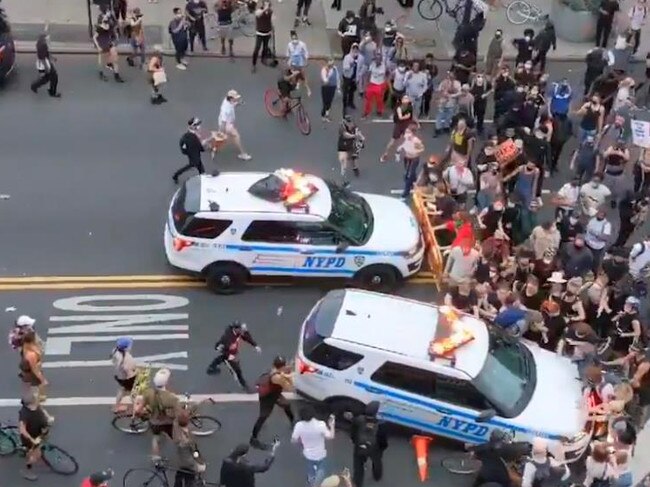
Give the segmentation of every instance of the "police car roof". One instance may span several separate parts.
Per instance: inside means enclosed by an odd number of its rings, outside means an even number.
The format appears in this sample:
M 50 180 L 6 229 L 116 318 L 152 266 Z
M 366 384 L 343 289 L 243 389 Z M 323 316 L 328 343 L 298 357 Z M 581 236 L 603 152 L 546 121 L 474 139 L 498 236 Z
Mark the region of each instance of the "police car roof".
M 196 177 L 200 179 L 200 200 L 199 207 L 201 212 L 211 212 L 210 203 L 213 202 L 219 205 L 219 211 L 224 212 L 269 213 L 287 213 L 287 209 L 282 202 L 271 202 L 255 196 L 248 191 L 253 184 L 271 174 L 266 172 L 221 172 L 218 176 L 204 175 Z M 309 214 L 316 215 L 327 218 L 331 211 L 331 199 L 330 192 L 325 182 L 320 178 L 310 175 L 305 175 L 306 179 L 317 187 L 318 191 L 306 201 L 309 207 Z
M 488 352 L 489 337 L 486 324 L 469 315 L 459 313 L 462 323 L 475 337 L 473 341 L 459 348 L 454 352 L 455 362 L 452 370 L 450 360 L 442 359 L 431 360 L 428 352 L 429 344 L 436 336 L 440 312 L 438 306 L 424 303 L 400 297 L 359 290 L 337 290 L 328 294 L 324 300 L 339 293 L 345 293 L 339 312 L 330 335 L 333 339 L 348 342 L 402 356 L 414 365 L 424 369 L 435 370 L 443 367 L 450 369 L 447 373 L 461 378 L 474 377 L 480 372 Z

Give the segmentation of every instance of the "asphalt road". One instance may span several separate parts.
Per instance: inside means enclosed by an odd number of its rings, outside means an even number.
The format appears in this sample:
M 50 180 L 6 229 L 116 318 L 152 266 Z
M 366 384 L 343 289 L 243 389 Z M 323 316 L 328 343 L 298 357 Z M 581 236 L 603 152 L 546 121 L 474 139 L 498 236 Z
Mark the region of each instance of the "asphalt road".
M 206 130 L 216 125 L 219 104 L 226 90 L 237 88 L 246 101 L 238 112 L 238 124 L 253 161 L 242 163 L 230 147 L 217 157 L 220 170 L 269 170 L 288 166 L 324 176 L 337 176 L 336 124 L 324 125 L 319 120 L 320 99 L 317 93 L 306 102 L 315 129 L 308 138 L 300 135 L 293 121 L 270 120 L 262 104 L 263 90 L 275 84 L 277 71 L 263 67 L 253 76 L 245 60 L 230 63 L 211 59 L 193 60 L 187 73 L 169 67 L 168 105 L 153 108 L 142 73 L 124 68 L 125 86 L 97 80 L 94 56 L 61 56 L 58 62 L 63 99 L 53 101 L 44 92 L 35 97 L 27 88 L 33 74 L 33 58 L 21 58 L 17 77 L 0 92 L 0 142 L 3 170 L 0 192 L 11 196 L 1 200 L 0 276 L 5 278 L 39 276 L 103 276 L 73 283 L 47 278 L 36 283 L 0 280 L 0 313 L 4 310 L 7 324 L 18 314 L 28 313 L 38 319 L 37 329 L 48 342 L 45 365 L 50 384 L 51 409 L 58 419 L 51 439 L 77 456 L 84 473 L 111 465 L 118 473 L 147 463 L 148 439 L 121 436 L 109 426 L 109 402 L 115 391 L 111 370 L 106 364 L 114 336 L 129 334 L 137 336 L 134 355 L 173 365 L 173 389 L 198 394 L 223 394 L 223 401 L 238 398 L 243 402 L 220 404 L 213 409 L 225 425 L 222 434 L 203 440 L 213 473 L 221 458 L 238 442 L 247 438 L 256 413 L 252 398 L 228 395 L 240 392 L 228 374 L 210 378 L 204 371 L 212 356 L 212 346 L 225 325 L 234 318 L 246 321 L 263 348 L 261 356 L 246 348 L 241 352 L 244 373 L 252 383 L 277 353 L 293 357 L 301 320 L 328 286 L 255 288 L 235 297 L 212 296 L 199 283 L 166 278 L 158 282 L 139 282 L 137 276 L 175 274 L 165 261 L 161 237 L 168 204 L 175 188 L 170 176 L 184 161 L 176 145 L 189 117 L 202 117 Z M 391 133 L 390 123 L 362 122 L 368 143 L 361 160 L 362 177 L 354 182 L 354 189 L 386 194 L 401 187 L 401 170 L 395 163 L 380 165 L 378 159 Z M 398 436 L 388 452 L 385 485 L 392 483 L 410 487 L 417 483 L 415 463 L 407 437 Z M 5 347 L 0 348 L 0 420 L 14 421 L 17 392 L 16 355 Z M 294 446 L 284 445 L 274 468 L 258 485 L 297 485 L 304 477 Z M 470 480 L 447 475 L 436 460 L 448 450 L 435 447 L 430 462 L 433 481 L 441 485 L 462 485 Z M 345 438 L 337 438 L 331 452 L 332 470 L 350 464 L 350 449 Z M 27 485 L 17 474 L 18 460 L 1 460 L 0 478 L 13 486 Z M 406 285 L 399 293 L 417 299 L 435 299 L 432 284 Z M 552 79 L 567 75 L 577 82 L 581 76 L 577 64 L 551 64 Z M 442 152 L 445 138 L 430 139 L 431 124 L 422 128 L 428 153 Z M 285 419 L 276 414 L 265 433 L 289 437 Z M 70 480 L 47 475 L 48 486 L 71 486 Z M 568 176 L 564 170 L 547 187 L 555 190 Z M 139 323 L 118 322 L 128 316 Z

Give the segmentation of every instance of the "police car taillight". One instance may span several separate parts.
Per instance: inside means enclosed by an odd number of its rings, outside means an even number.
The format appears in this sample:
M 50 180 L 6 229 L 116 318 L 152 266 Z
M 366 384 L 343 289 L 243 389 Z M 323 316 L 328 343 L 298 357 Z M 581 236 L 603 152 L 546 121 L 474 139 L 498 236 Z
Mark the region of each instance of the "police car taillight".
M 173 246 L 175 251 L 179 252 L 193 245 L 193 242 L 190 241 L 185 239 L 179 238 L 178 237 L 173 239 Z
M 316 373 L 317 369 L 301 360 L 300 358 L 296 357 L 296 368 L 300 375 L 311 373 Z

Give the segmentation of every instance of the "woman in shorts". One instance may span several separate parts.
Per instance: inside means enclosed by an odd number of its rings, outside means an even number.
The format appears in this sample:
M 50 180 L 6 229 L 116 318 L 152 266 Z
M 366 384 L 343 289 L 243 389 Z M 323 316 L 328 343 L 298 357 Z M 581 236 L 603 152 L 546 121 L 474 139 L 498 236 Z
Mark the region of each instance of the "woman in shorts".
M 417 120 L 415 120 L 413 105 L 408 95 L 404 95 L 401 99 L 401 103 L 396 107 L 393 119 L 394 125 L 392 136 L 384 152 L 380 158 L 380 162 L 385 162 L 391 149 L 403 136 L 407 128 L 414 122 L 417 124 Z
M 111 358 L 115 371 L 114 377 L 119 386 L 113 411 L 117 412 L 125 410 L 126 406 L 121 404 L 124 397 L 131 395 L 137 375 L 137 366 L 135 360 L 131 354 L 131 349 L 134 341 L 130 338 L 122 337 L 117 340 L 115 347 L 111 354 Z
M 118 59 L 118 55 L 116 47 L 116 20 L 110 12 L 103 8 L 97 23 L 93 40 L 98 51 L 98 56 L 99 76 L 101 80 L 106 81 L 108 80 L 104 72 L 104 66 L 108 67 L 113 73 L 115 81 L 120 83 L 124 82 L 119 73 Z
M 235 8 L 233 4 L 233 0 L 219 0 L 215 5 L 218 27 L 218 33 L 221 45 L 221 55 L 226 56 L 226 39 L 228 40 L 229 52 L 229 56 L 233 62 L 234 60 L 233 46 L 234 44 L 233 31 L 233 18 L 232 18 Z

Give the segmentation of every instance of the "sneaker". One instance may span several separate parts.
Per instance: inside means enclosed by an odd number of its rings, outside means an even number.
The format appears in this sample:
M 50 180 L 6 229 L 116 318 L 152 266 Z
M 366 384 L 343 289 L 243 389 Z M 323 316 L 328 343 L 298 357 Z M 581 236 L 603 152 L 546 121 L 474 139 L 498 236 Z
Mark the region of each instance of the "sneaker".
M 165 96 L 159 95 L 158 99 L 160 103 L 165 103 L 169 101 L 164 97 Z
M 252 155 L 251 157 L 250 154 L 246 153 L 241 153 L 243 154 L 239 154 L 237 157 L 241 160 L 247 161 L 252 159 Z
M 188 59 L 186 59 L 185 58 L 181 60 L 181 65 L 182 63 L 185 67 L 186 66 L 190 63 L 186 60 Z
M 294 25 L 293 23 L 294 28 L 298 28 L 300 24 L 300 21 L 297 17 L 294 21 Z
M 120 75 L 119 73 L 114 73 L 114 80 L 119 83 L 124 83 L 125 81 Z
M 48 415 L 47 418 L 47 422 L 49 426 L 53 425 L 55 421 L 55 417 L 50 415 Z
M 220 368 L 216 367 L 215 368 L 209 367 L 206 371 L 207 374 L 210 375 L 216 375 L 220 374 L 221 371 Z
M 134 58 L 128 57 L 126 59 L 127 64 L 131 67 L 135 67 L 135 63 L 133 59 Z
M 180 70 L 186 70 L 187 68 L 185 64 L 181 63 L 180 63 L 176 65 L 176 68 Z
M 307 25 L 310 26 L 312 25 L 309 19 L 305 17 L 305 18 L 302 19 L 302 22 Z
M 22 477 L 27 480 L 32 481 L 37 481 L 38 477 L 32 470 L 28 469 L 25 469 L 20 471 Z

